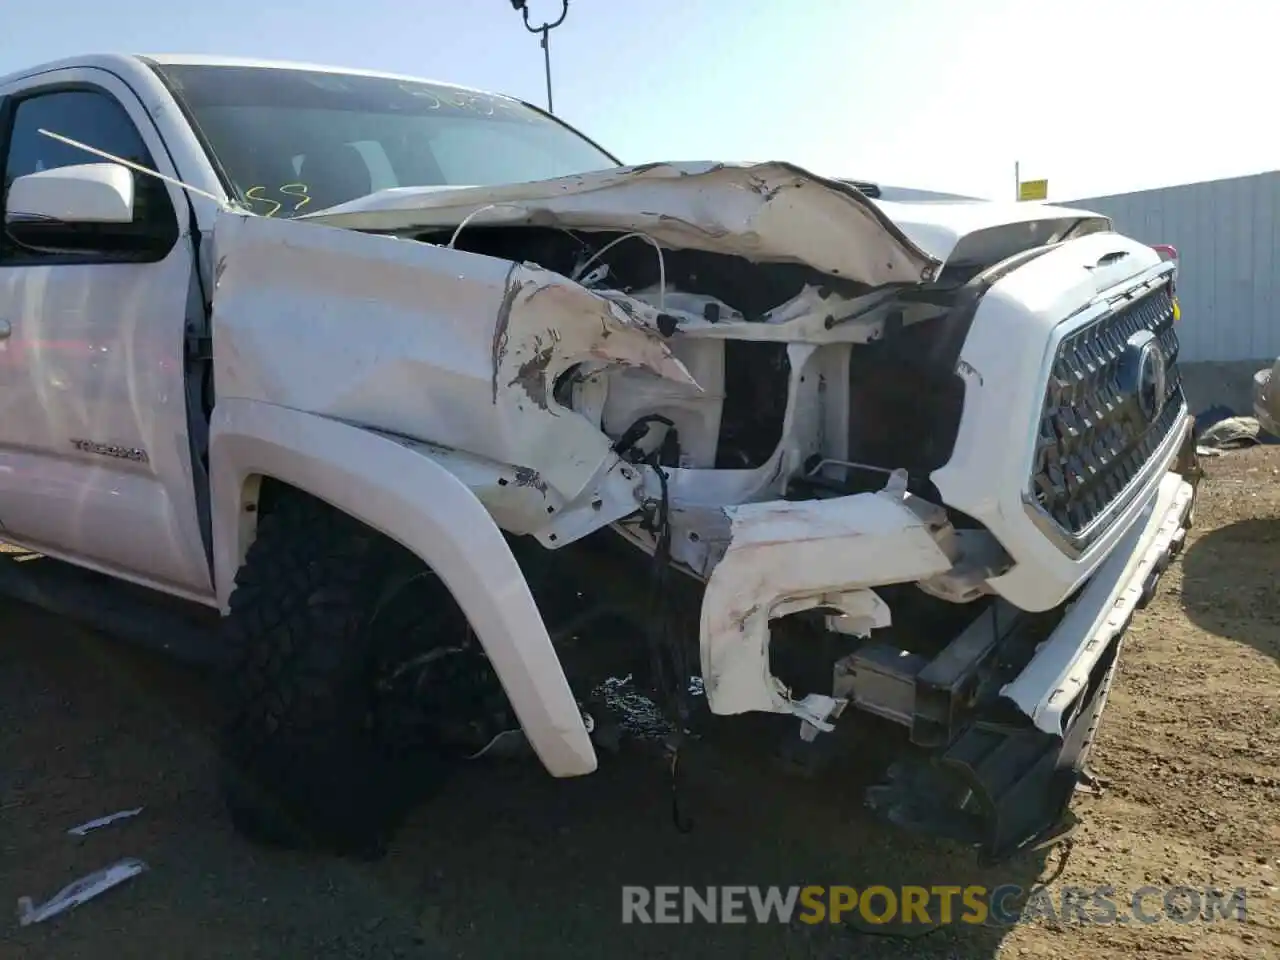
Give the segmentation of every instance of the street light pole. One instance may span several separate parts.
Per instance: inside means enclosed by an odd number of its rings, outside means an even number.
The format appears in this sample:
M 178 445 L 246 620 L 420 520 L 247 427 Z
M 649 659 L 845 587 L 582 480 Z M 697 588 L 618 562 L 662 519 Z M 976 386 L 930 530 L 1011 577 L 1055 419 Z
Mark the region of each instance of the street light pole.
M 548 112 L 554 113 L 552 93 L 551 66 L 549 44 L 549 32 L 563 23 L 567 15 L 569 0 L 562 0 L 562 12 L 557 20 L 544 22 L 541 26 L 535 27 L 530 23 L 527 0 L 511 0 L 513 9 L 518 10 L 522 13 L 524 25 L 529 32 L 541 35 L 541 46 L 544 52 L 544 57 Z

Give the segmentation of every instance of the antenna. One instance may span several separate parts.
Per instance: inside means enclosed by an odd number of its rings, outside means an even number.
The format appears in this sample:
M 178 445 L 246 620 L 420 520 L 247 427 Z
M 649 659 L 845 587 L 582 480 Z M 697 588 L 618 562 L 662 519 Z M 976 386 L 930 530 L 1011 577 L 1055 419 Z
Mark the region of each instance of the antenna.
M 87 145 L 62 135 L 42 128 L 38 128 L 39 133 L 60 142 L 113 162 L 120 164 L 137 172 L 148 175 L 214 201 L 226 210 L 230 207 L 224 200 L 213 194 L 185 183 L 133 162 Z

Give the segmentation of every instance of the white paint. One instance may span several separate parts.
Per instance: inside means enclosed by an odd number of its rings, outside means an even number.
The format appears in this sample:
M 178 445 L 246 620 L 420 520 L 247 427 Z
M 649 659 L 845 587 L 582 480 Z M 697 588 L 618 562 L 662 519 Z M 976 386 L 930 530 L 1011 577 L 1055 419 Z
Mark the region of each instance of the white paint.
M 1158 271 L 1163 265 L 1157 253 L 1145 245 L 1116 234 L 1100 233 L 1074 240 L 1036 258 L 995 284 L 982 300 L 960 356 L 959 368 L 967 383 L 964 406 L 953 459 L 931 476 L 945 503 L 979 520 L 1002 544 L 1016 563 L 1011 571 L 990 581 L 990 586 L 1016 606 L 1026 610 L 1047 610 L 1060 604 L 1111 555 L 1175 460 L 1183 431 L 1175 429 L 1143 475 L 1130 503 L 1114 524 L 1077 559 L 1068 555 L 1037 526 L 1022 499 L 1028 486 L 1046 383 L 1058 340 L 1098 316 L 1105 308 L 1104 296 L 1110 288 L 1127 289 L 1146 271 Z M 1100 257 L 1117 250 L 1128 253 L 1110 266 L 1096 266 Z
M 112 163 L 90 163 L 44 170 L 16 178 L 9 186 L 6 201 L 6 219 L 27 218 L 55 220 L 67 223 L 130 223 L 134 214 L 134 182 L 132 173 L 124 166 Z
M 679 384 L 694 382 L 656 332 L 641 325 L 618 306 L 547 270 L 439 247 L 285 220 L 226 214 L 215 229 L 218 282 L 214 298 L 214 359 L 220 397 L 253 399 L 309 411 L 424 440 L 504 464 L 525 467 L 559 499 L 548 504 L 556 508 L 594 492 L 594 486 L 617 462 L 608 438 L 584 417 L 559 405 L 552 394 L 557 376 L 576 362 L 587 360 L 638 366 Z
M 631 294 L 585 286 L 548 270 L 358 229 L 402 232 L 527 224 L 612 232 L 642 231 L 662 247 L 702 250 L 764 263 L 792 263 L 875 287 L 930 278 L 943 261 L 987 263 L 1055 236 L 1081 215 L 1039 205 L 874 203 L 850 187 L 786 164 L 654 164 L 508 187 L 387 190 L 299 221 L 226 213 L 225 191 L 167 90 L 139 59 L 96 56 L 0 79 L 0 95 L 60 82 L 98 83 L 128 110 L 163 173 L 208 194 L 190 197 L 208 260 L 218 401 L 210 431 L 214 578 L 199 539 L 182 382 L 182 324 L 194 264 L 188 236 L 160 263 L 7 267 L 0 271 L 0 318 L 12 324 L 0 347 L 0 516 L 7 538 L 120 578 L 225 606 L 252 535 L 255 478 L 268 475 L 307 490 L 406 546 L 434 568 L 456 596 L 496 669 L 531 744 L 552 774 L 571 777 L 595 770 L 595 753 L 541 618 L 501 531 L 529 534 L 556 548 L 611 523 L 640 550 L 653 550 L 652 538 L 630 523 L 638 505 L 658 492 L 654 471 L 622 462 L 609 438 L 640 414 L 667 410 L 688 439 L 688 463 L 670 472 L 674 565 L 707 583 L 699 627 L 706 694 L 714 712 L 785 711 L 822 726 L 839 704 L 787 692 L 769 671 L 770 619 L 823 605 L 843 612 L 841 627 L 860 634 L 888 625 L 892 614 L 873 588 L 910 582 L 955 601 L 992 589 L 1023 610 L 1050 609 L 1093 576 L 1084 596 L 1104 607 L 1103 587 L 1124 599 L 1179 534 L 1182 514 L 1158 505 L 1184 489 L 1169 473 L 1181 432 L 1156 456 L 1129 506 L 1081 558 L 1068 557 L 1034 525 L 1022 503 L 1052 348 L 1111 287 L 1159 266 L 1158 254 L 1086 217 L 1085 232 L 1001 279 L 983 301 L 959 358 L 967 394 L 954 458 L 932 477 L 945 502 L 982 522 L 1014 562 L 982 580 L 992 544 L 958 536 L 939 509 L 906 494 L 898 476 L 881 492 L 801 503 L 782 499 L 786 483 L 812 455 L 846 456 L 849 354 L 884 331 L 883 288 L 854 298 L 807 288 L 753 324 L 722 303 L 722 323 L 704 320 L 705 296 L 664 286 Z M 724 390 L 724 339 L 785 342 L 791 367 L 782 437 L 772 458 L 755 470 L 712 469 Z M 1088 671 L 1101 628 L 1077 607 L 1009 692 L 1045 728 Z M 114 460 L 67 447 L 70 437 L 148 451 L 146 461 Z M 559 376 L 578 363 L 585 375 L 566 406 L 555 392 Z M 657 332 L 659 308 L 680 321 L 670 341 Z M 185 232 L 187 196 L 168 184 Z M 912 307 L 905 322 L 925 320 L 931 307 Z
M 703 309 L 706 304 L 721 302 L 712 297 L 678 291 L 668 291 L 665 313 L 678 319 L 680 337 L 701 340 L 735 340 L 816 345 L 869 342 L 882 335 L 884 318 L 889 304 L 887 292 L 880 289 L 863 295 L 848 297 L 807 285 L 796 296 L 767 312 L 757 321 L 745 320 L 737 310 L 724 310 L 725 319 L 712 323 L 704 318 Z M 606 298 L 640 302 L 659 309 L 659 290 L 648 288 L 625 295 L 609 290 L 598 291 Z M 904 308 L 904 322 L 912 323 L 938 313 L 936 308 L 920 305 Z
M 10 94 L 26 89 L 56 84 L 70 77 L 73 82 L 87 83 L 103 87 L 118 99 L 139 126 L 159 172 L 194 187 L 206 196 L 191 196 L 200 230 L 210 232 L 219 207 L 230 201 L 201 144 L 166 87 L 153 70 L 137 56 L 122 54 L 91 54 L 37 65 L 0 77 L 0 94 Z M 179 56 L 173 62 L 188 62 Z
M 155 263 L 7 264 L 0 271 L 0 318 L 10 323 L 11 335 L 0 343 L 0 518 L 8 538 L 43 553 L 65 557 L 118 577 L 207 602 L 213 596 L 210 572 L 197 520 L 195 486 L 187 440 L 183 368 L 183 326 L 192 271 L 191 245 L 181 238 L 163 259 Z M 93 84 L 116 99 L 128 114 L 163 174 L 176 175 L 165 146 L 170 142 L 131 89 L 114 74 L 95 67 L 67 67 L 19 81 L 0 82 L 0 97 L 45 85 Z M 119 459 L 75 448 L 74 438 L 147 452 L 146 462 Z M 186 200 L 181 188 L 165 185 L 184 234 L 187 228 Z
M 1078 232 L 1110 229 L 1110 221 L 1103 215 L 1041 203 L 984 201 L 923 203 L 877 200 L 875 205 L 919 247 L 939 261 L 994 263 L 1023 249 L 1049 242 L 1054 235 L 1076 225 Z
M 129 819 L 137 816 L 144 810 L 143 806 L 120 811 L 88 821 L 68 830 L 68 835 L 82 837 L 88 833 L 124 819 Z
M 1022 673 L 1001 690 L 1045 732 L 1061 736 L 1064 712 L 1086 688 L 1091 670 L 1109 645 L 1127 626 L 1138 605 L 1146 579 L 1157 566 L 1167 562 L 1174 544 L 1182 537 L 1194 497 L 1192 487 L 1177 474 L 1167 472 L 1160 481 L 1153 497 L 1145 503 L 1135 523 L 1126 530 L 1122 543 L 1115 548 Z
M 126 858 L 68 884 L 50 899 L 37 907 L 29 896 L 18 897 L 17 906 L 19 926 L 24 927 L 45 921 L 75 908 L 86 902 L 148 870 L 147 864 L 135 858 Z
M 645 164 L 530 183 L 446 190 L 409 187 L 381 191 L 302 218 L 348 228 L 402 233 L 455 227 L 471 216 L 471 226 L 523 224 L 644 233 L 666 247 L 736 255 L 754 262 L 805 263 L 820 272 L 876 286 L 926 280 L 938 266 L 936 260 L 916 247 L 869 199 L 852 187 L 783 163 L 739 164 L 700 162 Z
M 918 581 L 946 571 L 953 563 L 936 542 L 948 524 L 909 495 L 883 490 L 877 493 L 814 501 L 780 501 L 746 504 L 727 510 L 733 527 L 728 549 L 708 580 L 701 611 L 701 660 L 707 700 L 714 714 L 734 714 L 752 711 L 796 713 L 791 694 L 770 674 L 768 652 L 770 619 L 827 603 L 859 619 L 869 616 L 863 589 L 885 584 Z M 883 615 L 871 616 L 871 625 L 883 625 Z
M 584 775 L 596 769 L 596 758 L 581 715 L 525 579 L 497 525 L 470 488 L 433 459 L 429 446 L 390 439 L 325 417 L 254 400 L 220 399 L 211 425 L 214 549 L 220 602 L 224 611 L 248 541 L 245 532 L 252 515 L 245 513 L 245 483 L 254 476 L 274 477 L 311 493 L 408 548 L 434 570 L 450 590 L 483 647 L 534 750 L 550 773 L 557 777 Z

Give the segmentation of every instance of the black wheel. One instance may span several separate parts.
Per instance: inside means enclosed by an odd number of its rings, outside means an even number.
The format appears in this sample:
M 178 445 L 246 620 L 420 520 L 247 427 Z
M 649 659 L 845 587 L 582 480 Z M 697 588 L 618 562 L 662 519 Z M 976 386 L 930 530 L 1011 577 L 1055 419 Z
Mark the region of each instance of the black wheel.
M 291 493 L 280 498 L 260 521 L 258 534 L 238 575 L 225 626 L 231 654 L 223 685 L 225 713 L 221 744 L 224 799 L 236 829 L 255 842 L 292 847 L 317 847 L 348 855 L 379 857 L 406 812 L 438 786 L 464 752 L 468 738 L 455 735 L 467 703 L 506 704 L 485 659 L 477 654 L 466 621 L 442 584 L 402 549 L 313 498 Z M 470 724 L 471 742 L 483 734 L 484 722 Z M 486 717 L 499 724 L 511 721 L 496 708 Z M 467 684 L 468 670 L 481 681 Z

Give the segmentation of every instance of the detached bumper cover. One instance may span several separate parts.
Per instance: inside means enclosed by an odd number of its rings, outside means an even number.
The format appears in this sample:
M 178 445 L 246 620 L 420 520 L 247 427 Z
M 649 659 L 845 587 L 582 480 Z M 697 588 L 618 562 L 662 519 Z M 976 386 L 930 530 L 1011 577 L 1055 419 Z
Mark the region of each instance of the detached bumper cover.
M 814 695 L 795 702 L 781 682 L 771 675 L 769 660 L 770 620 L 818 606 L 842 612 L 854 630 L 866 632 L 889 624 L 889 610 L 871 588 L 884 584 L 921 581 L 946 573 L 954 563 L 942 547 L 950 527 L 944 511 L 907 493 L 904 486 L 891 484 L 881 491 L 823 500 L 762 502 L 739 506 L 730 511 L 731 543 L 710 577 L 703 598 L 700 629 L 701 670 L 708 704 L 714 714 L 729 715 L 755 711 L 791 713 L 829 730 L 824 718 L 836 707 L 832 697 Z

